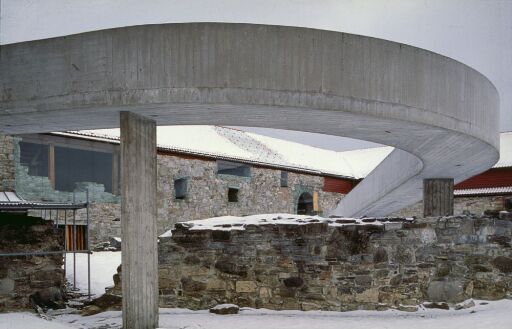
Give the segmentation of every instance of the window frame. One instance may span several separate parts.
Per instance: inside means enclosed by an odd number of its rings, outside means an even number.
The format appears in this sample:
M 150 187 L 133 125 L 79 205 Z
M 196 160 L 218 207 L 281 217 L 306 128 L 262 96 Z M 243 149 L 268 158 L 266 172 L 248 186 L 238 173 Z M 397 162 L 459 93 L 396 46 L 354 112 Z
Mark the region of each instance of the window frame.
M 188 182 L 189 178 L 187 177 L 181 177 L 173 180 L 174 195 L 174 199 L 177 200 L 185 200 L 188 196 L 189 189 Z M 184 189 L 178 196 L 177 183 L 180 184 L 185 185 L 180 187 Z
M 280 187 L 289 187 L 288 181 L 289 177 L 288 172 L 282 170 L 280 174 Z

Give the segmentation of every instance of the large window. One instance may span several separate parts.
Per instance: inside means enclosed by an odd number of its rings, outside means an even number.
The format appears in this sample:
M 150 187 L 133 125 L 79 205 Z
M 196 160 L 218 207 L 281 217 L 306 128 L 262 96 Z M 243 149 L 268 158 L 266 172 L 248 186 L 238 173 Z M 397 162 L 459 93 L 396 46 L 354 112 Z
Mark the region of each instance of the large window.
M 28 174 L 32 176 L 48 176 L 48 145 L 25 142 L 19 142 L 20 150 L 20 164 L 28 168 Z
M 89 182 L 103 184 L 106 192 L 112 193 L 112 174 L 113 162 L 111 153 L 91 151 L 72 148 L 68 148 L 55 146 L 55 186 L 56 190 L 67 191 L 73 191 L 77 182 Z
M 246 164 L 226 161 L 218 160 L 217 163 L 217 173 L 220 174 L 237 176 L 246 177 L 250 177 L 251 175 L 251 168 L 250 166 Z

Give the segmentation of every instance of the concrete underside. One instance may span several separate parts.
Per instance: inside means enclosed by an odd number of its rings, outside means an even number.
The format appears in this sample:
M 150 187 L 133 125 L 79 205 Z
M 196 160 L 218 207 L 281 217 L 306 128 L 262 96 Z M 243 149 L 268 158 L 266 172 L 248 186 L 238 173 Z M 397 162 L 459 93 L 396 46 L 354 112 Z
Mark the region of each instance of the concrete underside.
M 289 27 L 241 24 L 193 23 L 140 26 L 99 31 L 58 38 L 2 46 L 0 61 L 0 132 L 9 134 L 119 127 L 119 112 L 126 110 L 150 117 L 160 125 L 201 124 L 252 126 L 297 130 L 357 138 L 397 147 L 372 173 L 341 201 L 334 213 L 348 216 L 385 215 L 417 202 L 422 198 L 423 178 L 454 178 L 456 183 L 490 168 L 499 158 L 498 113 L 498 95 L 493 85 L 482 75 L 459 62 L 421 49 L 383 40 L 335 32 Z

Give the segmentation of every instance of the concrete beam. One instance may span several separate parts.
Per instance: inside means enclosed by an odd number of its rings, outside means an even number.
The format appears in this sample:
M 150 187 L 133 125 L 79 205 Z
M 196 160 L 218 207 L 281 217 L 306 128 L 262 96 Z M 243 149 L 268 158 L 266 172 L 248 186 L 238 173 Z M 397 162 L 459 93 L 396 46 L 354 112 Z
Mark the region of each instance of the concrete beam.
M 453 179 L 440 178 L 440 179 L 424 179 L 423 189 L 424 215 L 425 217 L 434 216 L 449 216 L 454 214 L 454 183 Z
M 156 156 L 156 125 L 154 121 L 133 113 L 122 111 L 120 115 L 121 135 L 121 184 L 122 196 L 121 203 L 122 255 L 123 329 L 153 329 L 158 327 L 158 274 L 156 218 L 157 214 L 156 195 L 157 177 Z

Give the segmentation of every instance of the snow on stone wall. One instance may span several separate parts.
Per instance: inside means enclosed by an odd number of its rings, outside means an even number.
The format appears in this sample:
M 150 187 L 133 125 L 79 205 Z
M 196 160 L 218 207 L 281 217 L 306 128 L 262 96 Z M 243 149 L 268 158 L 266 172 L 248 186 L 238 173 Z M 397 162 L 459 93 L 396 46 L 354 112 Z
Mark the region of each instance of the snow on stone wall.
M 454 215 L 461 215 L 465 213 L 473 214 L 478 216 L 483 215 L 485 211 L 489 211 L 498 212 L 506 209 L 504 201 L 507 198 L 512 198 L 512 195 L 495 195 L 493 196 L 469 196 L 465 197 L 457 196 L 454 199 Z M 404 217 L 403 216 L 413 217 L 411 216 L 422 217 L 423 215 L 423 202 L 418 202 L 418 203 L 394 213 L 390 216 Z
M 287 223 L 285 215 L 272 215 L 259 223 L 256 215 L 250 218 L 222 218 L 200 228 L 199 221 L 178 224 L 170 237 L 161 237 L 159 245 L 159 267 L 160 301 L 162 306 L 202 309 L 223 303 L 234 303 L 241 306 L 275 309 L 317 309 L 338 311 L 361 309 L 379 309 L 394 308 L 413 309 L 424 301 L 456 303 L 469 298 L 500 299 L 509 296 L 512 291 L 512 250 L 510 246 L 512 231 L 512 222 L 484 217 L 464 216 L 408 220 L 392 219 L 384 223 L 375 219 L 365 219 L 361 222 L 332 218 L 321 220 L 313 217 Z
M 281 170 L 251 167 L 251 177 L 243 177 L 228 175 L 218 175 L 216 161 L 186 158 L 168 155 L 158 155 L 158 181 L 157 197 L 159 228 L 159 234 L 173 227 L 178 222 L 228 215 L 235 216 L 242 216 L 275 212 L 296 213 L 298 198 L 302 192 L 319 193 L 319 211 L 325 211 L 333 208 L 343 195 L 338 193 L 322 192 L 324 177 L 288 172 L 288 187 L 280 187 Z M 188 193 L 185 199 L 175 199 L 174 179 L 187 178 Z M 229 187 L 238 189 L 238 202 L 228 202 L 228 191 Z

